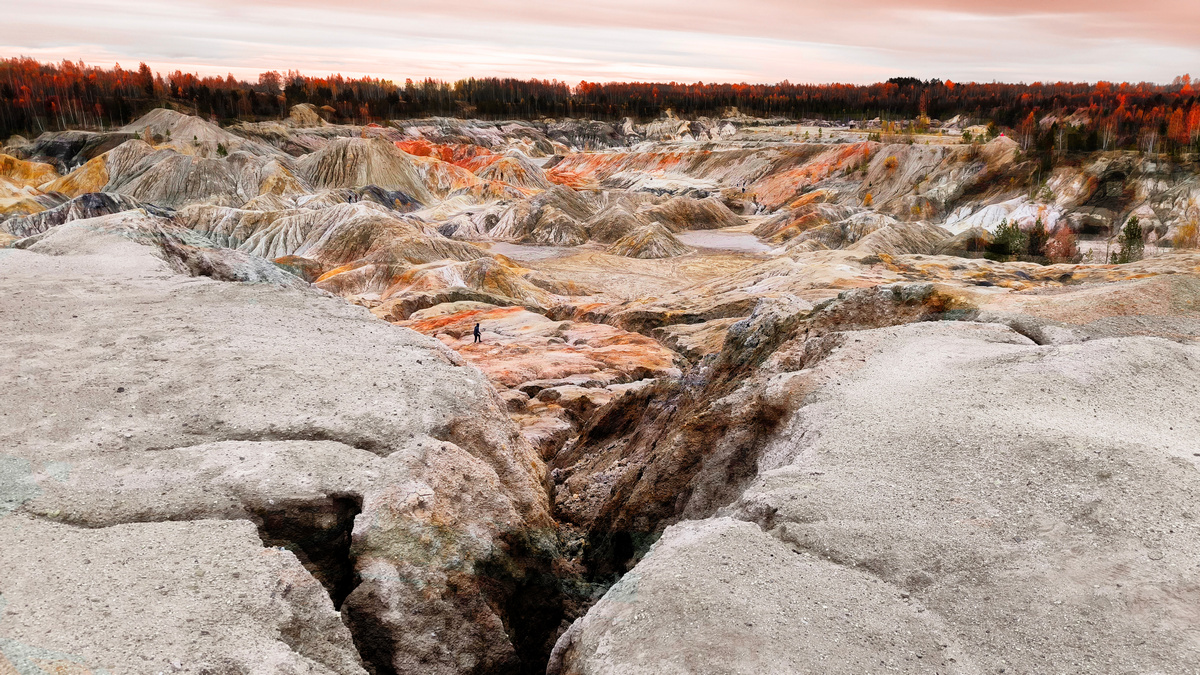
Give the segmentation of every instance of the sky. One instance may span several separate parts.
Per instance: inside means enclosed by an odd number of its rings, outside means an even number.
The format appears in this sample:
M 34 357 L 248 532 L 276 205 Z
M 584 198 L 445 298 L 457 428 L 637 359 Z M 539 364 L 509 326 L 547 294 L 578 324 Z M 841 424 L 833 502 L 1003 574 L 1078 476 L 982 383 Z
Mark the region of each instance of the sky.
M 141 61 L 162 72 L 181 70 L 255 80 L 261 71 L 294 69 L 310 75 L 376 76 L 394 80 L 486 76 L 601 81 L 872 83 L 897 75 L 981 82 L 1086 81 L 1168 82 L 1185 72 L 1200 75 L 1200 0 L 741 0 L 446 0 L 415 2 L 407 0 L 195 0 L 188 2 L 137 0 L 0 0 L 0 56 L 28 56 L 44 60 L 82 60 L 91 65 L 134 67 Z

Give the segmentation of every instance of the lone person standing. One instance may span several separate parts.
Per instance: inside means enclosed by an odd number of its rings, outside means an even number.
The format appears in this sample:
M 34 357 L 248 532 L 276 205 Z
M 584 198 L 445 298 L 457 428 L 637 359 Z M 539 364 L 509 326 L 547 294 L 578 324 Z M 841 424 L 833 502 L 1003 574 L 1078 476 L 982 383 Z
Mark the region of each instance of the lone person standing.
M 474 343 L 481 343 L 481 333 L 480 324 L 477 322 L 474 327 L 473 333 L 474 337 Z

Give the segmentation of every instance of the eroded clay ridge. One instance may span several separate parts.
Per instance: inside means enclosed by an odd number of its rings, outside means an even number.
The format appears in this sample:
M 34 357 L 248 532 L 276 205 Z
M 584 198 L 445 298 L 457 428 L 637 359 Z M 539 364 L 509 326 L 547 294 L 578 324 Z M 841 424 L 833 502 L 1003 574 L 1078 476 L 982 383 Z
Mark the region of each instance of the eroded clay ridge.
M 800 142 L 795 129 L 742 116 L 716 121 L 498 123 L 436 118 L 362 127 L 331 124 L 304 105 L 282 121 L 221 126 L 161 109 L 117 132 L 68 131 L 9 141 L 0 156 L 0 332 L 6 386 L 0 398 L 0 673 L 530 673 L 1195 672 L 1200 544 L 1195 511 L 1200 407 L 1200 253 L 1195 251 L 1200 177 L 1190 163 L 1117 151 L 1059 158 L 1048 172 L 1004 136 L 987 143 L 879 144 L 836 131 Z

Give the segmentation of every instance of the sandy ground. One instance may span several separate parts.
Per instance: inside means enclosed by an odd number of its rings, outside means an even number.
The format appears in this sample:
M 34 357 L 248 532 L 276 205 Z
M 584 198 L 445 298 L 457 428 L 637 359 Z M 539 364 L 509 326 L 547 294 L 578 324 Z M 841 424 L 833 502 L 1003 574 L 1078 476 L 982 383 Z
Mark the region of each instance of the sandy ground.
M 751 218 L 746 224 L 718 230 L 686 231 L 674 235 L 682 242 L 696 249 L 692 254 L 666 259 L 639 259 L 607 254 L 605 245 L 594 243 L 573 247 L 535 246 L 496 242 L 485 242 L 478 245 L 559 280 L 580 284 L 596 291 L 596 297 L 608 301 L 618 301 L 659 296 L 672 291 L 728 275 L 767 259 L 771 247 L 751 233 L 762 218 Z
M 644 260 L 606 254 L 601 250 L 583 250 L 567 256 L 522 262 L 529 267 L 551 275 L 556 279 L 575 282 L 596 290 L 599 297 L 611 301 L 656 297 L 687 286 L 728 275 L 760 262 L 761 258 L 749 253 L 699 251 L 695 253 L 673 258 Z

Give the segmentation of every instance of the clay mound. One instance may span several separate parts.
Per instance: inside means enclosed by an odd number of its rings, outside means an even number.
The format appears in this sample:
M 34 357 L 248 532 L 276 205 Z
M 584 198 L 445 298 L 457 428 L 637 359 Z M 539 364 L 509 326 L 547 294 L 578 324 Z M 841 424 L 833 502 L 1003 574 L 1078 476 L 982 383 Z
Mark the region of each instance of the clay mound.
M 60 174 L 64 174 L 77 167 L 133 138 L 134 134 L 126 132 L 94 132 L 74 130 L 47 132 L 40 135 L 33 141 L 17 148 L 12 148 L 19 158 L 48 163 L 54 166 Z
M 242 189 L 247 194 L 255 193 L 260 196 L 269 195 L 292 198 L 313 192 L 311 186 L 297 176 L 290 161 L 281 161 L 275 158 L 265 162 L 247 162 L 243 167 Z
M 489 149 L 470 143 L 459 143 L 435 144 L 423 138 L 409 138 L 394 143 L 398 148 L 415 157 L 426 157 L 448 163 L 464 169 L 473 175 L 475 171 L 485 166 L 489 162 L 493 161 L 498 156 Z
M 483 120 L 436 117 L 411 120 L 395 120 L 391 123 L 408 136 L 404 142 L 423 141 L 440 146 L 473 145 L 495 152 L 514 151 L 530 157 L 544 157 L 567 149 L 546 137 L 544 123 L 521 120 L 489 121 Z
M 42 191 L 60 193 L 71 197 L 75 197 L 85 194 L 103 191 L 109 182 L 110 176 L 107 165 L 107 159 L 108 153 L 88 161 L 68 174 L 46 183 L 39 187 Z
M 262 212 L 207 206 L 194 206 L 179 210 L 175 222 L 201 233 L 222 244 L 268 259 L 296 256 L 313 259 L 332 267 L 350 264 L 372 257 L 386 263 L 420 264 L 444 259 L 469 260 L 487 256 L 486 252 L 470 244 L 447 239 L 421 222 L 398 216 L 375 204 L 359 202 L 316 210 L 302 209 L 278 212 Z
M 189 204 L 204 203 L 233 206 L 246 202 L 238 191 L 238 176 L 231 164 L 222 159 L 208 158 L 181 154 L 171 149 L 160 149 L 142 158 L 131 170 L 132 178 L 123 181 L 124 176 L 110 180 L 104 191 L 114 192 L 161 207 L 176 208 Z
M 690 253 L 692 249 L 678 241 L 670 231 L 657 222 L 653 222 L 647 225 L 642 226 L 618 240 L 606 251 L 610 254 L 642 259 L 653 259 L 674 257 Z
M 461 187 L 447 194 L 447 199 L 466 198 L 472 203 L 478 204 L 501 200 L 515 200 L 527 197 L 532 191 L 497 181 L 481 181 L 477 184 Z
M 391 142 L 381 139 L 351 138 L 339 138 L 320 149 L 300 159 L 297 163 L 301 174 L 316 188 L 350 188 L 375 185 L 384 189 L 403 192 L 422 204 L 432 204 L 435 200 L 421 176 L 412 157 L 400 150 Z
M 860 211 L 843 220 L 826 224 L 806 230 L 790 240 L 787 246 L 787 251 L 833 249 L 847 248 L 880 229 L 901 227 L 901 223 L 889 216 L 871 211 Z M 949 233 L 943 232 L 942 236 L 948 236 Z
M 204 119 L 163 108 L 158 108 L 147 113 L 137 120 L 121 128 L 121 132 L 135 134 L 143 140 L 159 146 L 170 147 L 180 153 L 205 157 L 221 157 L 236 151 L 241 151 L 258 156 L 279 156 L 283 154 L 277 149 L 264 143 L 233 134 Z
M 1013 163 L 1020 153 L 1020 145 L 1013 139 L 1006 136 L 1000 136 L 987 143 L 981 150 L 981 154 L 988 165 L 990 170 L 995 171 L 1005 168 Z
M 442 290 L 461 287 L 501 298 L 506 305 L 522 305 L 537 308 L 552 306 L 558 301 L 557 296 L 538 287 L 526 280 L 522 276 L 527 270 L 506 260 L 487 257 L 465 262 L 441 261 L 413 267 L 399 275 L 386 290 L 381 293 L 381 299 L 398 298 L 407 294 Z
M 497 158 L 475 172 L 478 177 L 485 180 L 492 180 L 526 189 L 549 189 L 552 185 L 541 168 L 522 157 L 505 156 Z
M 505 199 L 521 199 L 533 194 L 534 190 L 521 188 L 496 180 L 481 178 L 467 169 L 452 163 L 430 156 L 416 156 L 414 160 L 426 184 L 432 193 L 443 199 L 462 197 L 469 199 L 473 204 Z M 397 143 L 402 149 L 406 144 Z
M 0 221 L 14 217 L 26 216 L 55 207 L 61 203 L 61 199 L 47 198 L 42 195 L 19 195 L 15 197 L 0 197 Z
M 6 221 L 0 226 L 0 230 L 22 238 L 42 233 L 49 229 L 71 221 L 91 218 L 136 209 L 143 209 L 157 216 L 169 216 L 171 212 L 144 205 L 128 196 L 106 193 L 91 193 L 82 195 L 53 208 L 31 215 Z
M 190 140 L 194 138 L 200 142 L 231 143 L 244 140 L 205 120 L 164 108 L 159 108 L 149 112 L 122 128 L 121 131 L 144 135 L 147 130 L 153 136 L 169 136 L 174 140 Z
M 270 194 L 291 199 L 306 194 L 311 188 L 284 163 L 273 157 L 261 158 L 240 151 L 224 157 L 208 157 L 182 153 L 167 145 L 155 148 L 140 140 L 131 140 L 94 159 L 54 184 L 45 186 L 78 193 L 99 191 L 120 193 L 150 204 L 170 208 L 199 203 L 238 206 L 259 195 Z
M 9 193 L 14 193 L 25 187 L 35 187 L 59 178 L 59 175 L 53 166 L 45 163 L 26 161 L 7 155 L 0 154 L 0 197 L 5 196 Z
M 323 190 L 311 194 L 301 195 L 294 198 L 288 208 L 294 207 L 312 210 L 321 209 L 343 204 L 368 203 L 375 204 L 395 213 L 408 213 L 421 210 L 422 205 L 405 192 L 388 190 L 372 185 L 354 188 L 343 188 Z M 247 205 L 242 208 L 252 208 Z
M 174 223 L 203 235 L 219 245 L 231 248 L 245 247 L 247 241 L 255 237 L 271 242 L 255 250 L 256 255 L 272 258 L 290 255 L 304 240 L 311 230 L 292 230 L 285 234 L 276 227 L 276 222 L 290 215 L 304 212 L 297 210 L 263 211 L 208 205 L 191 205 L 177 210 L 171 219 Z M 275 242 L 282 237 L 283 241 Z
M 64 196 L 44 193 L 35 186 L 58 179 L 58 174 L 50 164 L 26 161 L 7 155 L 0 155 L 0 220 L 9 217 L 18 217 L 36 213 L 59 204 L 63 201 Z
M 218 280 L 266 283 L 295 288 L 308 286 L 303 280 L 258 257 L 219 246 L 201 234 L 182 227 L 168 220 L 138 209 L 85 219 L 71 221 L 17 242 L 17 247 L 51 255 L 109 255 L 114 241 L 123 240 L 156 249 L 158 255 L 179 272 L 195 276 L 207 276 Z
M 135 178 L 150 165 L 144 161 L 156 152 L 155 148 L 143 141 L 132 138 L 100 156 L 89 161 L 89 165 L 93 163 L 102 163 L 104 173 L 107 177 L 106 187 L 113 189 L 129 182 Z M 65 177 L 70 178 L 74 173 Z M 81 170 L 87 168 L 86 164 Z
M 949 232 L 938 226 L 923 222 L 902 222 L 876 229 L 846 248 L 849 250 L 890 255 L 914 254 L 933 255 L 939 253 L 944 243 L 950 236 Z
M 646 220 L 632 213 L 622 205 L 618 205 L 603 211 L 584 225 L 590 239 L 600 242 L 611 244 L 625 237 L 648 224 Z
M 587 232 L 573 217 L 551 204 L 542 205 L 533 200 L 517 203 L 507 210 L 500 218 L 489 235 L 496 240 L 545 245 L 574 246 L 587 242 Z
M 289 115 L 285 122 L 289 127 L 298 128 L 310 128 L 327 126 L 327 122 L 321 117 L 315 105 L 308 103 L 301 103 L 293 106 L 290 110 Z
M 722 202 L 715 198 L 696 199 L 691 197 L 678 196 L 656 205 L 646 207 L 638 213 L 648 220 L 660 222 L 673 231 L 717 229 L 745 224 L 743 219 L 735 214 Z
M 485 181 L 468 170 L 437 158 L 426 156 L 416 156 L 413 160 L 425 183 L 433 193 L 444 199 L 453 192 L 467 188 L 474 188 Z
M 334 266 L 320 260 L 293 256 L 275 259 L 275 263 L 284 265 L 289 269 L 298 267 L 306 268 L 309 274 L 321 272 L 313 282 L 316 287 L 336 295 L 349 296 L 377 297 L 403 274 L 411 269 L 413 265 L 402 259 L 398 259 L 385 253 L 375 253 L 346 264 Z
M 531 283 L 523 275 L 529 271 L 505 259 L 488 257 L 474 260 L 456 265 L 459 269 L 458 273 L 466 287 L 512 299 L 526 306 L 549 307 L 559 300 L 555 295 Z
M 594 213 L 593 208 L 573 190 L 558 185 L 512 205 L 500 215 L 497 225 L 489 232 L 491 237 L 498 240 L 543 245 L 575 246 L 587 242 L 588 233 L 581 223 L 591 218 Z
M 368 185 L 363 187 L 355 189 L 359 201 L 372 202 L 394 211 L 402 213 L 414 211 L 420 209 L 422 205 L 403 191 L 395 190 L 386 190 L 376 185 Z
M 406 213 L 421 209 L 422 205 L 407 194 L 401 191 L 391 191 L 372 185 L 353 188 L 342 188 L 323 190 L 310 194 L 301 195 L 294 198 L 294 207 L 309 209 L 322 209 L 338 205 L 365 202 L 378 205 L 395 212 Z
M 317 286 L 332 293 L 344 295 L 383 296 L 416 267 L 431 265 L 435 267 L 453 266 L 456 258 L 467 258 L 471 255 L 487 256 L 485 252 L 473 247 L 462 250 L 440 245 L 438 241 L 418 236 L 392 236 L 385 242 L 363 256 L 339 265 L 332 261 L 349 257 L 346 251 L 328 251 L 319 249 L 309 252 L 310 258 L 327 270 L 314 282 Z M 430 288 L 446 288 L 447 284 L 434 283 Z M 281 258 L 291 264 L 295 266 L 297 258 Z M 467 247 L 459 242 L 448 242 Z
M 587 242 L 587 232 L 575 219 L 553 206 L 548 205 L 542 209 L 538 218 L 529 235 L 524 240 L 534 244 L 565 246 L 576 246 Z
M 95 192 L 112 192 L 134 180 L 139 175 L 149 169 L 153 162 L 143 162 L 147 157 L 155 154 L 155 148 L 140 140 L 132 139 L 124 142 L 112 149 L 90 159 L 67 174 L 40 186 L 41 191 L 59 193 L 72 197 Z
M 11 154 L 11 151 L 17 151 L 26 148 L 30 143 L 30 139 L 18 134 L 12 134 L 0 147 L 0 152 L 7 154 Z
M 552 205 L 567 214 L 572 218 L 581 222 L 590 219 L 596 211 L 581 194 L 567 187 L 556 185 L 549 189 L 534 196 L 531 200 L 536 204 Z
M 802 206 L 776 214 L 765 220 L 755 228 L 754 234 L 763 239 L 778 243 L 782 243 L 792 239 L 806 231 L 848 218 L 855 212 L 851 207 L 822 203 L 815 203 Z
M 466 241 L 490 241 L 486 220 L 469 213 L 461 213 L 449 219 L 437 227 L 439 233 L 446 237 Z
M 279 211 L 297 208 L 295 200 L 275 194 L 268 193 L 253 198 L 241 206 L 242 209 L 260 211 Z

